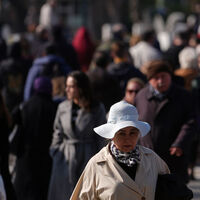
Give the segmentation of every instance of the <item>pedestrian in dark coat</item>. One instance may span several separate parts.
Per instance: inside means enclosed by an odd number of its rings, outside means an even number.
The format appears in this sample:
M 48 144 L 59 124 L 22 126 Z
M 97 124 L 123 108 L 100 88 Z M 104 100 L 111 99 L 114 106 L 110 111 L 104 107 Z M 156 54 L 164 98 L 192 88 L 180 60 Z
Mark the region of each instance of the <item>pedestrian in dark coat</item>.
M 49 182 L 51 171 L 51 158 L 49 154 L 49 147 L 51 142 L 53 130 L 53 123 L 55 116 L 56 111 L 55 106 L 53 102 L 51 97 L 52 87 L 50 79 L 45 77 L 40 77 L 35 80 L 34 84 L 35 94 L 22 106 L 21 115 L 21 131 L 19 137 L 20 138 L 19 145 L 21 151 L 18 151 L 16 166 L 16 177 L 14 183 L 18 199 L 23 200 L 42 200 L 47 199 L 47 194 Z
M 17 107 L 23 100 L 23 94 L 25 81 L 26 79 L 27 69 L 23 62 L 20 62 L 22 61 L 11 58 L 4 60 L 0 63 L 0 82 L 2 89 L 2 95 L 5 101 L 7 107 L 10 113 L 12 112 L 16 105 Z
M 109 62 L 109 57 L 107 53 L 102 51 L 96 51 L 93 58 L 91 66 L 87 73 L 91 83 L 92 89 L 93 89 L 95 98 L 102 102 L 104 105 L 106 110 L 106 114 L 108 112 L 112 104 L 113 104 L 121 100 L 122 96 L 122 94 L 120 89 L 119 82 L 110 74 L 106 71 L 106 68 Z
M 132 78 L 136 77 L 140 78 L 144 81 L 146 82 L 146 78 L 144 74 L 138 69 L 133 66 L 130 62 L 129 60 L 127 48 L 123 42 L 116 41 L 118 42 L 113 42 L 113 43 L 111 47 L 111 54 L 113 58 L 113 63 L 109 64 L 107 68 L 108 73 L 114 76 L 117 80 L 119 82 L 122 95 L 122 97 L 124 96 L 125 92 L 126 85 L 129 79 Z
M 57 51 L 57 55 L 58 55 L 64 59 L 65 59 L 65 61 L 72 69 L 73 70 L 79 70 L 80 68 L 80 66 L 78 60 L 78 56 L 73 46 L 72 45 L 65 36 L 64 31 L 65 33 L 64 27 L 59 25 L 57 25 L 52 27 L 52 42 L 55 46 Z
M 24 101 L 27 101 L 32 95 L 34 90 L 33 89 L 33 85 L 36 78 L 40 76 L 47 76 L 51 78 L 58 74 L 59 72 L 59 76 L 65 76 L 71 71 L 71 67 L 66 64 L 64 59 L 61 57 L 56 55 L 56 49 L 54 45 L 50 43 L 46 45 L 45 52 L 45 56 L 44 56 L 40 58 L 36 58 L 33 62 L 33 64 L 30 69 L 28 73 L 24 89 Z
M 169 67 L 165 62 L 161 61 L 154 61 L 149 64 L 147 71 L 147 77 L 150 83 L 138 93 L 135 100 L 135 104 L 137 108 L 139 113 L 140 119 L 148 122 L 152 127 L 151 131 L 149 135 L 141 139 L 141 144 L 151 148 L 157 153 L 165 160 L 169 167 L 171 172 L 174 172 L 180 175 L 186 183 L 188 180 L 187 170 L 188 164 L 188 155 L 192 139 L 195 132 L 195 122 L 194 105 L 192 97 L 189 92 L 184 89 L 179 87 L 172 83 L 171 75 L 171 71 Z
M 9 144 L 8 140 L 9 132 L 11 124 L 11 120 L 7 107 L 6 107 L 2 96 L 0 92 L 0 173 L 2 176 L 3 181 L 4 183 L 6 194 L 6 196 L 7 200 L 16 200 L 16 197 L 13 185 L 11 181 L 11 176 L 9 170 L 9 164 L 8 160 L 9 154 Z

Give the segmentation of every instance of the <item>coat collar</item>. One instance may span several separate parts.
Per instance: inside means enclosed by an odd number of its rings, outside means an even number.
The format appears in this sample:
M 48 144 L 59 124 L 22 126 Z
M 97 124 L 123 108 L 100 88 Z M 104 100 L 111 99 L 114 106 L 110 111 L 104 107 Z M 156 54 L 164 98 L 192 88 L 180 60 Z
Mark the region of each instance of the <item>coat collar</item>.
M 117 180 L 135 192 L 142 196 L 144 196 L 144 192 L 142 188 L 137 184 L 137 179 L 139 179 L 143 176 L 144 172 L 143 170 L 148 170 L 148 167 L 143 165 L 146 165 L 144 164 L 141 159 L 141 163 L 138 166 L 137 172 L 136 174 L 135 181 L 128 175 L 114 159 L 110 153 L 109 149 L 109 145 L 108 145 L 102 149 L 96 162 L 98 163 L 96 164 L 105 163 L 103 162 L 107 163 L 107 164 L 112 171 L 112 177 L 114 176 L 116 180 Z M 144 147 L 139 146 L 139 150 L 141 154 L 141 158 L 143 158 L 144 155 L 152 154 L 152 151 Z M 103 175 L 107 176 L 111 176 L 110 171 L 111 170 L 102 170 L 106 173 Z M 150 165 L 149 166 L 150 168 Z
M 176 90 L 175 92 L 176 89 L 175 88 L 177 87 L 173 82 L 172 85 L 171 85 L 169 90 L 166 96 L 167 96 L 167 99 L 172 99 L 174 97 Z M 153 99 L 154 97 L 153 93 L 151 92 L 150 87 L 151 87 L 149 83 L 148 86 L 146 88 L 146 97 L 149 101 Z
M 109 149 L 109 144 L 107 144 L 106 147 L 105 147 L 99 152 L 102 154 L 98 154 L 101 156 L 99 156 L 97 161 L 95 162 L 99 163 L 104 162 L 108 160 L 108 156 L 109 156 L 111 155 Z M 152 154 L 152 151 L 149 149 L 140 145 L 137 146 L 139 146 L 139 150 L 141 154 L 142 155 L 147 154 L 145 155 Z
M 72 118 L 72 108 L 73 102 L 68 100 L 64 101 L 66 102 L 63 102 L 60 109 L 62 113 L 61 116 L 61 121 L 63 121 L 63 126 L 65 126 L 64 130 L 69 130 L 68 135 L 69 137 L 71 134 L 72 138 L 73 136 L 78 134 L 79 135 L 80 135 L 79 130 L 79 126 L 81 126 L 81 122 L 80 124 L 81 118 L 82 120 L 85 113 L 84 109 L 82 109 L 82 108 L 78 110 L 76 121 L 75 124 L 76 122 L 76 130 L 74 130 L 73 131 L 71 122 Z
M 159 103 L 155 114 L 157 115 L 166 104 L 175 98 L 176 98 L 176 90 L 177 86 L 173 83 L 172 84 L 167 94 L 166 93 L 166 98 L 165 98 Z M 148 101 L 151 101 L 154 97 L 150 89 L 150 85 L 148 85 L 146 89 L 147 90 L 146 93 L 146 97 Z

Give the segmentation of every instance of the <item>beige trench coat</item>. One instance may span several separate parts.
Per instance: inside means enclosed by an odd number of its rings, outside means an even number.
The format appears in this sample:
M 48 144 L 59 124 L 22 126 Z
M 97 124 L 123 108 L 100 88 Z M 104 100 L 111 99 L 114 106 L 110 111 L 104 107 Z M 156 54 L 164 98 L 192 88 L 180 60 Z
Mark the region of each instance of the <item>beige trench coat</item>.
M 169 173 L 168 167 L 164 161 L 153 151 L 142 146 L 138 146 L 141 154 L 141 162 L 138 166 L 136 174 L 135 181 L 128 176 L 127 174 L 113 158 L 110 153 L 107 144 L 101 151 L 91 158 L 81 176 L 74 190 L 70 200 L 134 200 L 154 200 L 157 178 L 158 174 L 162 174 Z

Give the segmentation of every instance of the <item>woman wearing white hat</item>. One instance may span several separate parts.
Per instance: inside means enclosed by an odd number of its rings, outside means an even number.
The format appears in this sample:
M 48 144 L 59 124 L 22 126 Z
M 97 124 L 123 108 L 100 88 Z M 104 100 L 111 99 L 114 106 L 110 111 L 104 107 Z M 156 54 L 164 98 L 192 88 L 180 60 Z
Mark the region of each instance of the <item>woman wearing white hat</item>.
M 120 101 L 112 106 L 110 109 L 109 115 L 107 123 L 93 129 L 96 133 L 103 137 L 111 140 L 107 146 L 105 147 L 90 160 L 84 170 L 75 188 L 71 197 L 71 200 L 114 200 L 154 200 L 156 185 L 158 174 L 164 174 L 169 173 L 168 165 L 155 153 L 151 150 L 137 144 L 139 138 L 145 136 L 150 130 L 150 126 L 147 122 L 138 121 L 138 113 L 136 108 L 132 105 L 124 101 Z

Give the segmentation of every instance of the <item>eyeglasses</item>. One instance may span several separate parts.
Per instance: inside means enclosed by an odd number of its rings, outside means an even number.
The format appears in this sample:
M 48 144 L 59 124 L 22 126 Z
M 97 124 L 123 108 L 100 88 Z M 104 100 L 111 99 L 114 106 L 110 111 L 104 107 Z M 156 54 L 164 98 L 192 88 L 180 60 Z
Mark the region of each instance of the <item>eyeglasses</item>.
M 126 92 L 131 93 L 135 93 L 136 94 L 140 91 L 138 90 L 126 90 Z

